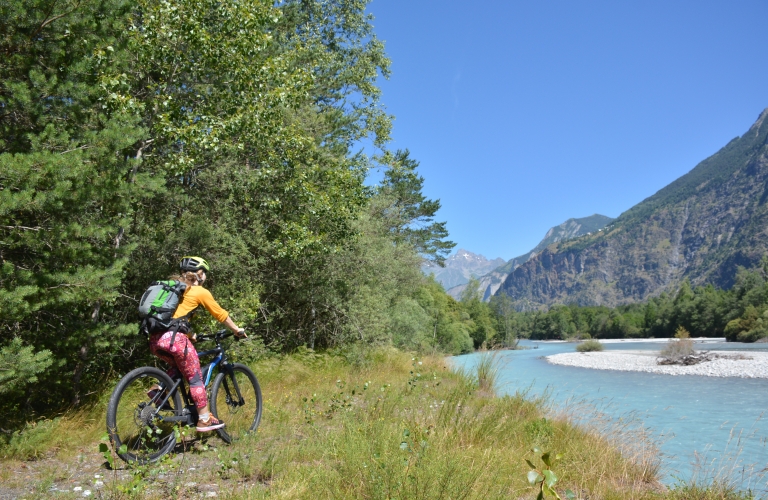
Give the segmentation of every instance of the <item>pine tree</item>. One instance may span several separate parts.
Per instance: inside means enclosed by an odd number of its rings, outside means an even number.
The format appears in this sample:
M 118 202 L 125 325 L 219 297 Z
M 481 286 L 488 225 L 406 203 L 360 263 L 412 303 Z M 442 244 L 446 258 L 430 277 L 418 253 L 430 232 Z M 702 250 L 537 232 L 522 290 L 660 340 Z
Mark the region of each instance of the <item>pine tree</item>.
M 445 222 L 435 222 L 434 219 L 440 207 L 440 201 L 427 199 L 422 193 L 424 178 L 416 173 L 419 162 L 411 158 L 408 150 L 398 150 L 394 154 L 388 153 L 381 158 L 381 163 L 387 167 L 380 188 L 380 193 L 391 198 L 391 204 L 381 213 L 388 221 L 395 241 L 406 242 L 414 247 L 422 256 L 440 265 L 444 264 L 445 259 L 456 243 L 446 240 L 448 233 Z
M 6 383 L 15 387 L 41 376 L 50 386 L 29 398 L 43 406 L 62 393 L 57 387 L 65 389 L 76 403 L 82 377 L 108 365 L 109 353 L 117 350 L 123 332 L 112 308 L 132 246 L 126 235 L 135 207 L 153 193 L 152 181 L 135 174 L 137 149 L 143 135 L 134 103 L 115 100 L 113 90 L 125 85 L 125 25 L 131 5 L 120 0 L 105 0 L 86 2 L 28 1 L 14 0 L 0 4 L 0 163 L 0 341 L 4 353 L 16 353 L 31 361 L 25 370 L 17 371 Z M 54 360 L 44 377 L 41 372 L 48 366 L 46 352 Z

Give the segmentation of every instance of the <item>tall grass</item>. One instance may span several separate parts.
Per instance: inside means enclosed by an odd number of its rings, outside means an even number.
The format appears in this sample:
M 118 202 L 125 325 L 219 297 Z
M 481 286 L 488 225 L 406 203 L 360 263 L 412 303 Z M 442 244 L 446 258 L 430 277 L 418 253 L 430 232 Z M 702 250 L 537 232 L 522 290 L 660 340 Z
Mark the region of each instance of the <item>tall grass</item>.
M 475 368 L 477 384 L 480 391 L 493 394 L 495 389 L 500 367 L 498 351 L 486 351 L 479 354 L 479 359 Z

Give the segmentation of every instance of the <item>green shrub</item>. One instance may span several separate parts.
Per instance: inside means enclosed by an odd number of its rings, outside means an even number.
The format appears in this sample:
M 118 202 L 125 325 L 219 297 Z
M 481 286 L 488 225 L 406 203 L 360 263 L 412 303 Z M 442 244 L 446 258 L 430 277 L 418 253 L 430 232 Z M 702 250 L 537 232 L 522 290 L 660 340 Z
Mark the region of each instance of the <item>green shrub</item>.
M 690 334 L 684 327 L 679 326 L 675 335 L 677 340 L 671 341 L 664 347 L 660 353 L 660 357 L 670 361 L 675 361 L 695 353 L 693 346 L 693 342 L 690 338 Z
M 603 351 L 605 347 L 599 341 L 592 339 L 579 343 L 576 347 L 577 352 L 582 352 Z

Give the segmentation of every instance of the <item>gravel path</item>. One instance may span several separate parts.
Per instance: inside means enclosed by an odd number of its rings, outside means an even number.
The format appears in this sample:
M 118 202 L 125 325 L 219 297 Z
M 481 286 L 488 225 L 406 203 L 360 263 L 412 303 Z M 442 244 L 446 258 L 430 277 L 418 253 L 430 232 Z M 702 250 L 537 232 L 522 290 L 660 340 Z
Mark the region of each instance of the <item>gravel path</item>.
M 547 361 L 554 364 L 604 370 L 635 371 L 673 375 L 692 375 L 722 377 L 760 378 L 768 378 L 768 352 L 727 352 L 709 351 L 722 357 L 691 366 L 661 365 L 656 364 L 658 351 L 603 351 L 602 352 L 568 353 L 557 354 L 546 357 Z

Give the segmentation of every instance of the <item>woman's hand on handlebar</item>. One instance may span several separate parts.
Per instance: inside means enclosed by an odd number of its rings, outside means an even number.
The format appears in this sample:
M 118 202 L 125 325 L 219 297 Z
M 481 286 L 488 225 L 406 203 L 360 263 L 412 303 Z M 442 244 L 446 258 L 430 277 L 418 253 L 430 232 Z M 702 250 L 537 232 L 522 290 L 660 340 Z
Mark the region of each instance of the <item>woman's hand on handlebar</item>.
M 246 337 L 244 329 L 237 326 L 234 322 L 231 317 L 227 317 L 223 323 L 237 338 L 244 338 Z

